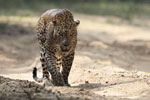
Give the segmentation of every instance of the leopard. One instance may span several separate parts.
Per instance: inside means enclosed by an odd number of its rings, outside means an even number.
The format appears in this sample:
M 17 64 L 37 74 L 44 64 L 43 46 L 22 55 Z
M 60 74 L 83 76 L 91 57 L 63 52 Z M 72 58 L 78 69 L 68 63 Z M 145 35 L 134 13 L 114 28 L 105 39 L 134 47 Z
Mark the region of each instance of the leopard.
M 38 43 L 39 43 L 40 51 L 40 60 L 42 68 L 42 74 L 43 74 L 42 78 L 38 78 L 37 75 L 37 70 L 36 65 L 33 69 L 33 73 L 32 71 L 33 77 L 33 79 L 37 82 L 44 82 L 44 84 L 50 84 L 54 86 L 70 86 L 68 79 L 70 73 L 74 58 L 76 45 L 77 45 L 77 37 L 78 31 L 77 33 L 77 28 L 80 23 L 79 19 L 75 21 L 73 17 L 73 15 L 70 10 L 66 9 L 50 9 L 52 10 L 48 10 L 41 15 L 38 21 L 36 30 Z

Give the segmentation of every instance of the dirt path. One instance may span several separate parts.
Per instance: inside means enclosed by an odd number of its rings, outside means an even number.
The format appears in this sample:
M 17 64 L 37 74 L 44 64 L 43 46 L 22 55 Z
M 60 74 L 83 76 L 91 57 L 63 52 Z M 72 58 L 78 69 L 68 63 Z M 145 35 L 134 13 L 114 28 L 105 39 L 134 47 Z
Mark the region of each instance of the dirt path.
M 122 24 L 120 23 L 124 23 L 113 18 L 113 21 L 117 21 L 119 23 L 110 23 L 109 18 L 100 17 L 92 16 L 86 16 L 86 20 L 84 15 L 79 15 L 76 18 L 80 19 L 81 23 L 79 28 L 78 41 L 78 45 L 76 50 L 76 54 L 73 66 L 69 77 L 69 81 L 72 87 L 46 87 L 46 89 L 39 85 L 27 81 L 13 80 L 12 79 L 16 79 L 26 80 L 33 81 L 32 76 L 32 68 L 37 65 L 39 76 L 41 76 L 41 69 L 39 59 L 39 51 L 38 44 L 36 40 L 36 36 L 34 28 L 36 26 L 32 25 L 36 22 L 31 22 L 27 20 L 23 25 L 5 24 L 0 24 L 0 75 L 7 77 L 11 79 L 6 79 L 0 76 L 0 91 L 1 93 L 0 98 L 5 98 L 14 97 L 14 100 L 20 98 L 23 100 L 29 99 L 30 100 L 39 100 L 44 99 L 48 100 L 51 98 L 54 100 L 77 100 L 75 99 L 84 100 L 144 100 L 150 100 L 150 74 L 147 73 L 150 72 L 149 64 L 150 65 L 150 29 L 143 27 L 136 26 L 136 25 Z

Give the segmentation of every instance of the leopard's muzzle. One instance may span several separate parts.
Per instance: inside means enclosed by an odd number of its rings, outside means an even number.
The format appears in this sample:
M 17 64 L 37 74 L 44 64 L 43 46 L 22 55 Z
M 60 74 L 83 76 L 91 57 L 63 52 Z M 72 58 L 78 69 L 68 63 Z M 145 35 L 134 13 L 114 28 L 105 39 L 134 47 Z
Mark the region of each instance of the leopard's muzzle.
M 66 52 L 70 50 L 69 42 L 66 40 L 65 41 L 64 39 L 63 44 L 61 47 L 62 52 Z
M 68 52 L 70 49 L 70 47 L 68 46 L 61 46 L 61 51 L 64 52 Z

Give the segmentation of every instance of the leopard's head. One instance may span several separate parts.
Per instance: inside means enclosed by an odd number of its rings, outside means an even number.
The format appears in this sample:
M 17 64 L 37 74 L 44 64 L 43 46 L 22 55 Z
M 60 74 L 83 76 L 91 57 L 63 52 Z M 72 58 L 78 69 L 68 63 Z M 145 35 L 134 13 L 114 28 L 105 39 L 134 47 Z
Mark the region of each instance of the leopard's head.
M 62 12 L 57 14 L 53 17 L 52 22 L 54 26 L 54 34 L 55 38 L 60 46 L 62 52 L 66 52 L 70 50 L 73 46 L 75 48 L 77 41 L 77 27 L 80 23 L 80 21 L 79 20 L 75 21 L 74 22 L 73 16 L 69 10 L 65 9 Z

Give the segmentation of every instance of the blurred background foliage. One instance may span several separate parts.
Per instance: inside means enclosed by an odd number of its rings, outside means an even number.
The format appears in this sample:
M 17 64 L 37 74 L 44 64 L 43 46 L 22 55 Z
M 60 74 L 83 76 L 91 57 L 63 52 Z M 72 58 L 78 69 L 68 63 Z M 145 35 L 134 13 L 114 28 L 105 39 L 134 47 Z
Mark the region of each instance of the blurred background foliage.
M 120 17 L 124 19 L 130 19 L 135 17 L 138 18 L 150 18 L 150 0 L 0 0 L 0 15 L 19 16 L 34 16 L 39 15 L 43 12 L 49 9 L 56 8 L 67 8 L 76 13 L 88 14 L 93 15 L 111 16 L 115 16 Z

